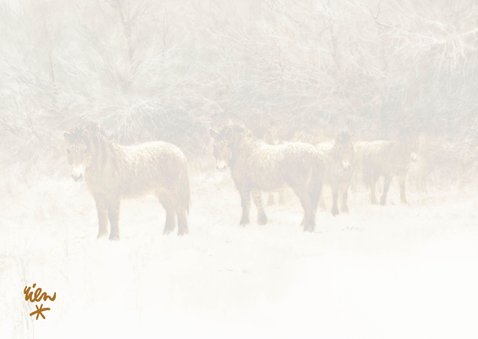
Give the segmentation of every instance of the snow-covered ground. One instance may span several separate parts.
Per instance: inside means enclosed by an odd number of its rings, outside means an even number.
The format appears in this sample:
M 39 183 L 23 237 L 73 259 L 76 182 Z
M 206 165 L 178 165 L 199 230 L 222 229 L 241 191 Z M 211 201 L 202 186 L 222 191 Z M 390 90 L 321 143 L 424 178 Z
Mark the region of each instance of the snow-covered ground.
M 477 260 L 478 256 L 478 195 L 440 192 L 411 193 L 409 206 L 397 205 L 397 192 L 390 191 L 390 205 L 385 207 L 368 205 L 365 192 L 351 194 L 351 214 L 332 217 L 328 212 L 320 211 L 315 234 L 305 233 L 298 227 L 302 212 L 292 196 L 285 205 L 267 207 L 270 224 L 263 226 L 252 224 L 244 228 L 238 225 L 240 213 L 239 198 L 226 175 L 209 173 L 195 176 L 192 187 L 193 196 L 190 217 L 190 236 L 161 236 L 164 214 L 154 197 L 125 201 L 122 206 L 120 222 L 122 241 L 95 240 L 97 229 L 94 205 L 84 186 L 69 180 L 44 179 L 32 185 L 18 184 L 2 200 L 2 216 L 0 223 L 0 338 L 238 338 L 477 338 L 478 292 Z M 44 319 L 34 320 L 28 315 L 34 304 L 26 304 L 23 298 L 23 286 L 35 283 L 58 296 Z M 251 217 L 255 222 L 254 208 Z

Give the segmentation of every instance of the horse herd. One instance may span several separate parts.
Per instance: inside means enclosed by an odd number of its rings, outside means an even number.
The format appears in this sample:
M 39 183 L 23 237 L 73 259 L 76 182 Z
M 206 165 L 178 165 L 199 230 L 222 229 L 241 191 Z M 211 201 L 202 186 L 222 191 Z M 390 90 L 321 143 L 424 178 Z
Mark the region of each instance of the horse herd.
M 230 124 L 209 132 L 213 140 L 213 153 L 218 171 L 229 168 L 241 201 L 242 213 L 240 224 L 245 225 L 250 222 L 251 199 L 257 208 L 257 223 L 266 225 L 267 219 L 262 199 L 262 192 L 272 192 L 288 186 L 298 198 L 304 211 L 301 225 L 305 231 L 314 231 L 315 217 L 323 186 L 329 186 L 332 193 L 332 214 L 336 216 L 340 212 L 348 212 L 348 193 L 353 177 L 358 178 L 369 188 L 371 203 L 378 203 L 376 192 L 377 181 L 383 177 L 383 187 L 379 202 L 385 205 L 390 184 L 393 177 L 398 177 L 401 201 L 406 202 L 405 178 L 409 164 L 414 158 L 416 143 L 413 138 L 404 136 L 395 140 L 383 140 L 354 142 L 348 133 L 342 132 L 331 142 L 320 143 L 315 145 L 303 142 L 288 142 L 271 144 L 257 138 L 244 125 Z M 119 240 L 119 212 L 121 199 L 154 193 L 166 211 L 166 219 L 163 233 L 168 234 L 177 227 L 179 236 L 188 233 L 188 215 L 190 200 L 190 189 L 186 157 L 178 147 L 169 143 L 157 141 L 128 146 L 121 145 L 108 139 L 95 123 L 70 130 L 64 134 L 67 145 L 67 159 L 72 168 L 72 176 L 75 181 L 84 180 L 96 203 L 98 222 L 98 237 L 107 236 L 109 223 L 109 240 Z

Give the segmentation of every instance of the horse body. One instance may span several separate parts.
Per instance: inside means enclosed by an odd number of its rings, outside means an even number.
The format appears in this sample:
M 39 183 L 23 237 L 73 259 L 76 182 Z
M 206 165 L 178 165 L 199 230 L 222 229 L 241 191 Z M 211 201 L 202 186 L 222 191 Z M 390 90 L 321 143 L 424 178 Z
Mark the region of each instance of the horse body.
M 173 191 L 178 182 L 177 169 L 185 166 L 186 160 L 181 151 L 173 145 L 157 141 L 159 142 L 150 142 L 138 145 L 128 146 L 110 144 L 107 153 L 102 154 L 105 158 L 100 162 L 93 164 L 85 170 L 85 177 L 89 190 L 94 194 L 116 194 L 124 198 L 132 198 L 154 192 L 159 189 L 165 189 Z

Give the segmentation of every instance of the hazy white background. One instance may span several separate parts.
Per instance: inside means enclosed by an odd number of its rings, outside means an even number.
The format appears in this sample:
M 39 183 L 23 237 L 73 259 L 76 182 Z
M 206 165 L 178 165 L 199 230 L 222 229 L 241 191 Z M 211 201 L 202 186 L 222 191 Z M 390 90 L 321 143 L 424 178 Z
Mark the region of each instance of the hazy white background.
M 426 338 L 476 338 L 478 233 L 477 157 L 478 61 L 478 4 L 474 1 L 272 1 L 146 0 L 128 1 L 0 0 L 0 200 L 0 338 L 126 338 L 223 337 Z M 422 136 L 420 160 L 410 173 L 409 206 L 399 205 L 395 185 L 390 194 L 390 207 L 369 206 L 366 193 L 357 187 L 351 194 L 351 214 L 334 218 L 324 211 L 318 215 L 316 233 L 306 235 L 299 229 L 300 209 L 292 197 L 285 205 L 268 208 L 270 225 L 239 228 L 240 202 L 228 175 L 213 171 L 208 128 L 229 120 L 243 121 L 260 137 L 272 120 L 285 140 L 309 135 L 325 140 L 346 127 L 356 140 L 396 137 L 397 128 L 411 129 Z M 120 242 L 96 241 L 96 211 L 85 187 L 70 180 L 61 134 L 85 118 L 97 121 L 110 136 L 125 144 L 157 139 L 173 142 L 184 150 L 190 161 L 193 193 L 189 237 L 161 236 L 164 215 L 156 199 L 146 198 L 123 203 L 120 227 L 124 238 Z M 28 315 L 32 306 L 23 302 L 23 286 L 35 282 L 58 296 L 45 320 L 34 321 Z

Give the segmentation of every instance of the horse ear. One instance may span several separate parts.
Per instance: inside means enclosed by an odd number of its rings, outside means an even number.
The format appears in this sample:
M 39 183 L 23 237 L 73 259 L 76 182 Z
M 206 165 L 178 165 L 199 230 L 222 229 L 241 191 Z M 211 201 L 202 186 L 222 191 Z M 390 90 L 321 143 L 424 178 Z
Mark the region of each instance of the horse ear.
M 232 125 L 232 132 L 236 135 L 245 135 L 247 130 L 246 129 L 244 126 L 239 124 L 234 124 L 236 125 Z
M 341 143 L 347 143 L 351 141 L 351 137 L 349 132 L 346 130 L 342 130 L 338 135 L 336 139 L 338 141 Z
M 99 125 L 95 122 L 93 122 L 91 121 L 87 123 L 86 128 L 88 131 L 96 133 L 100 131 Z
M 217 139 L 219 137 L 219 133 L 216 131 L 212 129 L 210 129 L 209 132 L 212 138 Z

